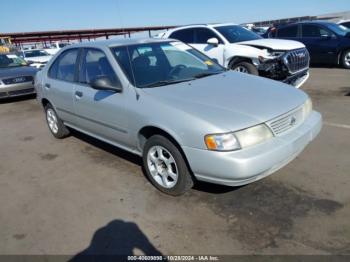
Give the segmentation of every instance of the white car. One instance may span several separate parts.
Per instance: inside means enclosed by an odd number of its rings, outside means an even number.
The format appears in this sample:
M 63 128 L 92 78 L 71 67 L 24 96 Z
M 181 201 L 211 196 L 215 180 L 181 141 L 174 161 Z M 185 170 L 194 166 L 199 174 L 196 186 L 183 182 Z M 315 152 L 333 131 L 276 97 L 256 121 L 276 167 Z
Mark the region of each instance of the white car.
M 39 69 L 43 68 L 46 64 L 52 57 L 52 55 L 51 55 L 44 50 L 40 49 L 33 49 L 29 50 L 22 50 L 19 55 L 27 62 L 32 66 L 37 68 Z
M 350 29 L 350 20 L 342 20 L 338 22 L 338 24 L 343 26 L 349 29 Z
M 45 48 L 44 50 L 51 55 L 55 55 L 60 49 L 70 44 L 68 43 L 66 43 L 56 42 L 52 44 L 50 48 Z
M 239 72 L 262 76 L 281 81 L 299 88 L 309 78 L 309 67 L 310 57 L 308 51 L 302 43 L 296 41 L 273 39 L 265 39 L 253 32 L 238 25 L 232 24 L 204 24 L 202 25 L 194 25 L 175 28 L 164 33 L 157 37 L 177 39 L 188 44 L 202 52 L 216 61 L 223 66 Z

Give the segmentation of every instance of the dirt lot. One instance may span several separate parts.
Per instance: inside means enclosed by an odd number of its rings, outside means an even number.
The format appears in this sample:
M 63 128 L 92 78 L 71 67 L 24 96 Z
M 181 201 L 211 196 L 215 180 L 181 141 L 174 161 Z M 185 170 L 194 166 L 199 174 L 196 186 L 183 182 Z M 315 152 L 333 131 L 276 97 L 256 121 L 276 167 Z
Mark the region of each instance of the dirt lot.
M 0 103 L 0 254 L 67 254 L 74 255 L 80 252 L 153 254 L 270 254 L 350 254 L 350 95 L 350 72 L 342 69 L 312 68 L 310 81 L 302 88 L 312 96 L 315 108 L 323 114 L 325 123 L 319 137 L 295 160 L 282 170 L 259 182 L 241 188 L 231 188 L 201 183 L 184 196 L 177 198 L 169 197 L 160 193 L 146 180 L 140 166 L 139 158 L 78 133 L 64 140 L 57 140 L 52 137 L 47 128 L 42 110 L 34 99 L 18 99 Z

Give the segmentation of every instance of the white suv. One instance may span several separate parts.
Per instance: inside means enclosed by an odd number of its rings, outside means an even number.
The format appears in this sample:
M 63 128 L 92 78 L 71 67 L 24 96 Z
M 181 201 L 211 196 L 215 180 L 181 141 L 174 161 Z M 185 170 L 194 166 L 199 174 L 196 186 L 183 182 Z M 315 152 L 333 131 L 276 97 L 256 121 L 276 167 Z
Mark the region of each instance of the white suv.
M 190 45 L 197 49 L 218 62 L 220 64 L 230 69 L 249 74 L 258 75 L 285 82 L 299 88 L 309 78 L 309 63 L 310 59 L 308 51 L 302 43 L 296 41 L 273 39 L 265 39 L 255 33 L 235 24 L 206 24 L 204 25 L 195 25 L 180 27 L 168 31 L 158 37 L 177 39 Z

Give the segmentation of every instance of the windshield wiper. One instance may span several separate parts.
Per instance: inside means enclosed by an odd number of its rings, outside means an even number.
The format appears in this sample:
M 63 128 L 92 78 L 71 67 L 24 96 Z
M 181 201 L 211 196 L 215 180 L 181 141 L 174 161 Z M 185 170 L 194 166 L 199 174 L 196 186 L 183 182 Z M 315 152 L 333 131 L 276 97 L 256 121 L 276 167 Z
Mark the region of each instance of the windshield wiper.
M 167 85 L 172 84 L 183 82 L 185 82 L 193 80 L 193 78 L 188 78 L 190 79 L 173 80 L 163 80 L 148 84 L 141 86 L 139 87 L 141 88 L 145 88 L 156 87 L 163 86 Z
M 218 72 L 206 72 L 195 75 L 194 78 L 199 79 L 199 78 L 203 78 L 209 76 L 216 75 L 224 72 L 225 71 L 220 71 Z

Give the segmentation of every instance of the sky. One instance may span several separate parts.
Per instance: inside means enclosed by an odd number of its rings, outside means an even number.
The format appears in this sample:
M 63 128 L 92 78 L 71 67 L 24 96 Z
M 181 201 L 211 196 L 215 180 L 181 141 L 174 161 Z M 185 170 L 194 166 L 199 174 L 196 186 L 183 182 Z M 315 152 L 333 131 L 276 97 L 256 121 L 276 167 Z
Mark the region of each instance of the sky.
M 297 16 L 313 15 L 350 10 L 350 0 L 244 0 L 177 0 L 173 1 L 161 0 L 7 0 L 1 1 L 0 28 L 0 33 L 54 30 L 64 30 L 142 26 L 163 25 L 180 25 L 198 23 L 223 22 L 232 22 L 239 23 Z

